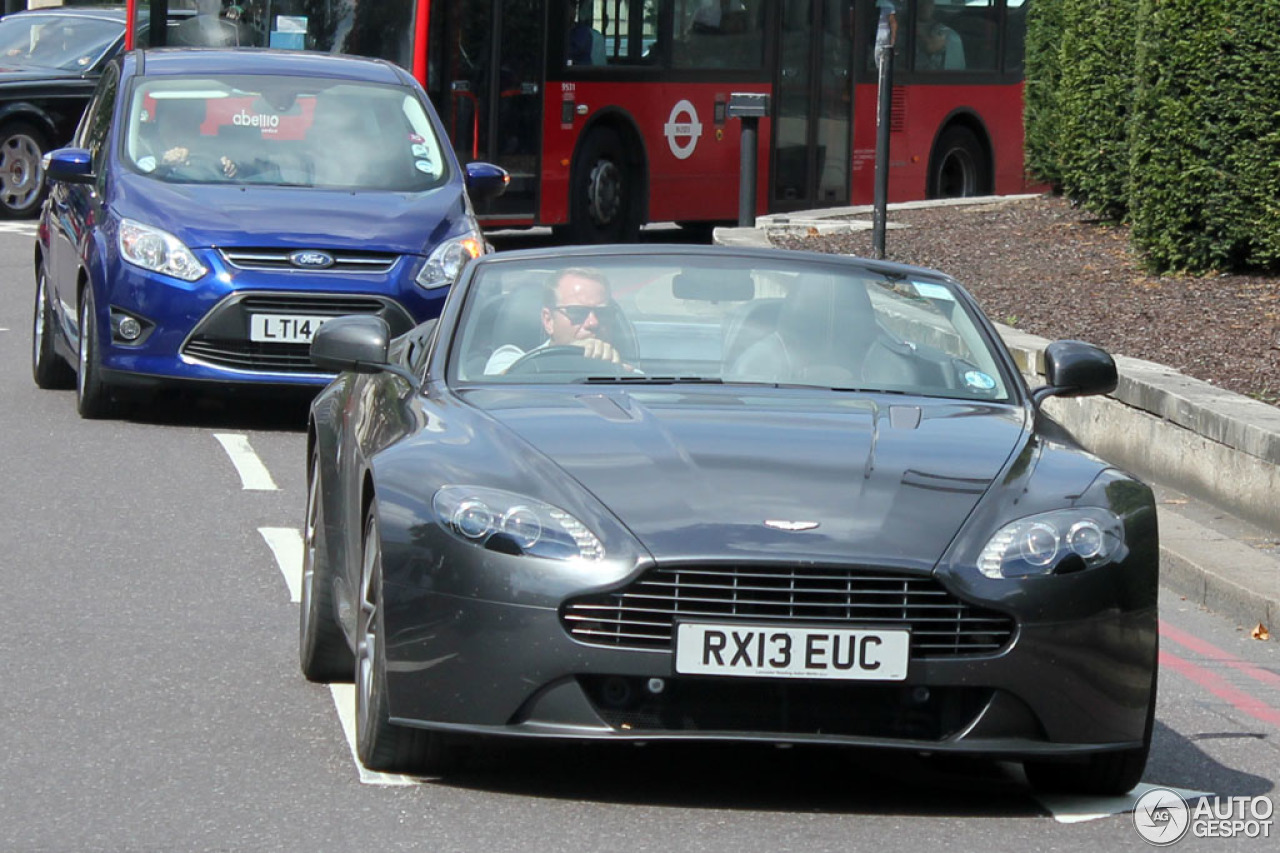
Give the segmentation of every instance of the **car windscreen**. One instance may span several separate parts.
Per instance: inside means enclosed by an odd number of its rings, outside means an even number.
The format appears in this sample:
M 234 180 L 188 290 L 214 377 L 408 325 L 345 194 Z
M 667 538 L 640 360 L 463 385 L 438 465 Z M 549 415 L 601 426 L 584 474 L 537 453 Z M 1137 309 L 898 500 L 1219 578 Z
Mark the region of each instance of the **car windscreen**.
M 810 386 L 1000 401 L 1009 401 L 1011 379 L 971 311 L 970 304 L 947 280 L 883 274 L 855 265 L 766 262 L 734 255 L 690 254 L 592 258 L 579 267 L 540 258 L 478 264 L 464 307 L 449 367 L 451 382 L 486 384 L 695 382 Z
M 123 34 L 124 26 L 120 22 L 70 15 L 13 15 L 0 21 L 0 59 L 6 62 L 72 71 L 83 71 L 93 66 L 102 55 Z
M 352 190 L 419 192 L 441 185 L 447 176 L 446 160 L 423 102 L 408 88 L 359 82 L 273 76 L 228 75 L 202 78 L 169 77 L 145 78 L 133 89 L 125 114 L 123 158 L 132 168 L 157 180 L 178 183 L 266 184 Z

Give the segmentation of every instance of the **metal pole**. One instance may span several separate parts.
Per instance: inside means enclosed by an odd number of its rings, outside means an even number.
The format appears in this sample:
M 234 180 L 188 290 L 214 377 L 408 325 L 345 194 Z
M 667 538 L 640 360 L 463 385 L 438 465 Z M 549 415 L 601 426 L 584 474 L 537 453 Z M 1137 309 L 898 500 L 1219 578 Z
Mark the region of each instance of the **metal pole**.
M 769 111 L 769 98 L 765 93 L 730 93 L 725 112 L 729 118 L 741 119 L 740 153 L 739 215 L 738 227 L 755 227 L 758 148 L 758 127 L 760 119 L 767 116 Z
M 739 227 L 755 227 L 758 129 L 758 119 L 754 117 L 743 117 L 741 134 L 739 207 L 738 222 Z
M 892 105 L 892 86 L 894 55 L 892 43 L 878 46 L 877 52 L 879 68 L 878 89 L 878 103 L 873 207 L 873 249 L 875 259 L 885 259 L 885 239 L 887 207 L 888 168 L 890 141 L 890 129 Z

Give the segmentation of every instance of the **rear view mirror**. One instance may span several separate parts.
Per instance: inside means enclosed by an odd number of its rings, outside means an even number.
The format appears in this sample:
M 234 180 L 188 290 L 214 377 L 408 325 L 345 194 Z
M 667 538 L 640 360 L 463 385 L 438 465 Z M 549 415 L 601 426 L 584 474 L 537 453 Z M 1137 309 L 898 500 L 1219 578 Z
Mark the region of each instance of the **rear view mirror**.
M 323 370 L 340 372 L 349 370 L 361 373 L 376 373 L 386 368 L 389 361 L 388 353 L 390 336 L 388 324 L 381 317 L 365 315 L 351 315 L 326 321 L 316 332 L 311 341 L 310 356 L 312 363 Z
M 1093 345 L 1079 341 L 1059 340 L 1049 344 L 1044 352 L 1046 385 L 1033 391 L 1033 399 L 1037 405 L 1050 396 L 1077 397 L 1111 393 L 1118 385 L 1118 373 L 1114 360 L 1107 352 Z
M 489 163 L 481 162 L 471 162 L 465 166 L 467 191 L 473 201 L 477 202 L 499 197 L 506 191 L 510 181 L 510 175 L 505 169 Z
M 696 269 L 675 274 L 672 284 L 673 296 L 680 299 L 712 302 L 749 301 L 755 297 L 755 286 L 749 270 Z
M 77 148 L 61 148 L 49 152 L 44 155 L 42 166 L 48 179 L 69 183 L 92 183 L 95 179 L 92 170 L 92 158 L 89 150 Z

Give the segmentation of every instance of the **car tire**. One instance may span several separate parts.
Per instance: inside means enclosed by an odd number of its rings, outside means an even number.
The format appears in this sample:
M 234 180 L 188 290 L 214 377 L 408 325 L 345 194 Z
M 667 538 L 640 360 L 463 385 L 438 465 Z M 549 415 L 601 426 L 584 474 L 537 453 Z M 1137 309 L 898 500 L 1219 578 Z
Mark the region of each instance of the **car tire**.
M 973 131 L 963 126 L 955 125 L 946 129 L 938 139 L 931 157 L 926 190 L 928 199 L 961 198 L 988 194 L 992 191 L 991 182 L 991 170 L 986 152 Z
M 1024 770 L 1033 788 L 1044 792 L 1115 796 L 1123 795 L 1133 789 L 1141 780 L 1148 758 L 1149 747 L 1095 755 L 1082 762 L 1024 761 Z
M 1154 728 L 1158 672 L 1153 674 L 1143 744 L 1140 748 L 1094 755 L 1081 762 L 1024 761 L 1024 771 L 1033 788 L 1046 792 L 1113 796 L 1125 795 L 1140 782 L 1148 760 Z
M 312 452 L 306 511 L 299 633 L 300 666 L 305 677 L 312 682 L 336 682 L 351 681 L 355 660 L 336 618 L 333 583 L 333 570 L 328 556 L 326 539 L 324 535 L 324 514 L 320 476 L 320 454 L 318 449 Z
M 37 277 L 37 288 L 33 313 L 32 342 L 32 369 L 34 382 L 39 388 L 49 390 L 61 390 L 75 387 L 75 373 L 69 364 L 56 353 L 54 345 L 55 317 L 49 298 L 47 276 L 42 264 Z
M 0 128 L 0 218 L 25 218 L 34 215 L 39 209 L 46 191 L 42 160 L 48 146 L 45 135 L 33 125 L 22 121 L 12 121 Z
M 640 223 L 637 208 L 639 184 L 627 161 L 626 153 L 620 135 L 611 128 L 597 128 L 589 133 L 578 156 L 571 178 L 570 224 L 559 233 L 573 243 L 592 244 L 633 242 L 638 240 Z
M 362 764 L 369 770 L 420 775 L 441 775 L 455 768 L 459 757 L 458 746 L 447 734 L 393 725 L 390 721 L 382 615 L 382 570 L 379 526 L 375 504 L 371 504 L 366 514 L 363 536 L 360 596 L 355 666 L 356 738 L 357 754 Z
M 108 417 L 113 409 L 110 389 L 101 376 L 100 355 L 95 303 L 92 287 L 87 285 L 82 298 L 79 313 L 79 341 L 76 377 L 76 400 L 77 410 L 81 417 L 87 419 L 98 419 Z

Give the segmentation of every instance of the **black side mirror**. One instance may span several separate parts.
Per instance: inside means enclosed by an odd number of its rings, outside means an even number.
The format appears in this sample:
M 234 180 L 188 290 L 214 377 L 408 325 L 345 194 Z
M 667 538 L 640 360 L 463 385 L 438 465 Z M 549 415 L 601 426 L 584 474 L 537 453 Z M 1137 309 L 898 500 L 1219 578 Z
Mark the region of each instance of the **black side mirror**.
M 471 162 L 465 166 L 467 191 L 473 201 L 483 201 L 499 197 L 505 192 L 510 182 L 510 174 L 504 169 L 493 164 L 482 162 Z
M 310 345 L 310 359 L 315 366 L 327 371 L 353 371 L 359 373 L 376 373 L 386 369 L 389 363 L 388 355 L 390 336 L 388 324 L 381 317 L 365 315 L 351 315 L 328 320 L 315 332 Z
M 1079 341 L 1062 340 L 1049 343 L 1044 352 L 1045 363 L 1046 385 L 1032 391 L 1033 402 L 1038 405 L 1050 396 L 1078 397 L 1110 393 L 1116 389 L 1118 382 L 1118 372 L 1113 358 L 1101 348 Z
M 69 183 L 92 183 L 95 179 L 92 169 L 92 158 L 89 150 L 78 148 L 62 148 L 47 152 L 44 156 L 42 164 L 46 176 L 51 180 Z

